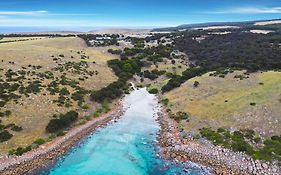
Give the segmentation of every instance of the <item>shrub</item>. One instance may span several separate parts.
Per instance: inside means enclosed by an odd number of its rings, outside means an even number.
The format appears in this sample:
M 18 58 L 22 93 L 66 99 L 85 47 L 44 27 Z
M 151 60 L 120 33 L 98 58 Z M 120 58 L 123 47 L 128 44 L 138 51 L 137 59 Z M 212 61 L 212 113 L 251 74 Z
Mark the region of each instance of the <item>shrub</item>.
M 96 118 L 100 116 L 100 112 L 97 111 L 93 113 L 93 116 Z
M 199 86 L 199 82 L 197 81 L 195 81 L 193 85 L 194 87 L 198 87 Z
M 146 78 L 149 78 L 150 80 L 154 80 L 158 78 L 158 75 L 154 72 L 150 72 L 146 70 L 146 71 L 143 72 L 143 76 Z
M 65 114 L 61 114 L 59 118 L 53 119 L 49 122 L 46 128 L 46 131 L 50 133 L 54 133 L 59 131 L 68 127 L 78 119 L 78 113 L 74 111 L 70 111 Z
M 281 161 L 281 136 L 272 136 L 272 137 L 265 140 L 265 141 L 261 144 L 265 146 L 253 145 L 251 144 L 254 143 L 259 143 L 262 141 L 260 137 L 256 135 L 254 131 L 246 129 L 246 130 L 235 131 L 232 133 L 222 128 L 218 128 L 217 132 L 209 128 L 204 128 L 200 129 L 200 135 L 206 138 L 216 145 L 221 145 L 227 148 L 229 148 L 235 151 L 239 151 L 244 152 L 249 155 L 253 157 L 255 159 L 260 159 L 268 161 L 272 160 L 276 160 Z
M 36 139 L 33 143 L 37 145 L 41 145 L 45 143 L 46 142 L 43 138 L 40 138 Z
M 57 137 L 62 136 L 66 135 L 65 134 L 65 132 L 61 131 L 57 132 L 56 135 Z
M 157 94 L 158 93 L 158 89 L 154 88 L 152 89 L 150 89 L 149 92 L 151 94 Z
M 251 102 L 250 104 L 251 106 L 255 106 L 257 104 L 255 102 Z
M 86 109 L 84 110 L 89 109 L 89 105 L 88 104 L 84 104 L 82 107 L 82 109 Z
M 10 139 L 13 135 L 8 132 L 7 130 L 2 130 L 4 131 L 0 131 L 0 142 L 4 142 Z
M 25 153 L 26 152 L 33 150 L 32 149 L 32 147 L 31 146 L 27 146 L 27 147 L 22 148 L 24 147 L 18 147 L 17 149 L 13 149 L 9 151 L 9 155 L 15 155 L 19 156 Z
M 102 102 L 102 107 L 101 112 L 105 112 L 106 113 L 110 111 L 110 106 L 109 108 L 108 100 L 107 102 L 106 100 Z
M 85 116 L 85 118 L 88 122 L 89 121 L 91 120 L 91 116 Z
M 5 111 L 5 115 L 8 116 L 12 115 L 11 114 L 11 112 L 12 111 L 9 110 Z
M 112 49 L 108 49 L 108 52 L 112 54 L 117 54 L 117 55 L 122 53 L 122 50 L 118 49 L 116 50 Z
M 182 120 L 187 120 L 188 122 L 189 117 L 187 113 L 186 112 L 182 112 L 180 111 L 175 114 L 171 114 L 173 115 L 171 117 L 178 122 Z
M 162 103 L 166 106 L 168 105 L 169 101 L 169 99 L 165 98 L 166 99 L 162 99 Z
M 23 130 L 24 129 L 20 126 L 14 125 L 11 127 L 11 130 L 18 132 Z
M 63 87 L 60 91 L 60 95 L 69 95 L 71 93 L 67 90 L 68 89 L 64 87 L 64 89 Z

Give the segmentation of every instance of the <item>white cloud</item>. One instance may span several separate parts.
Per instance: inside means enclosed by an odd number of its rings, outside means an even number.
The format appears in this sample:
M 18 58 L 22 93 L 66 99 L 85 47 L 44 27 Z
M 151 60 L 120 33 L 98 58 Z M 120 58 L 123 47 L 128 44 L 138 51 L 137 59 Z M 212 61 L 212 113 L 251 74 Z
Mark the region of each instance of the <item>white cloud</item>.
M 48 13 L 48 11 L 42 10 L 38 11 L 0 11 L 0 15 L 40 15 Z
M 24 15 L 28 16 L 26 15 L 35 16 L 94 16 L 99 15 L 101 14 L 89 13 L 51 13 L 48 11 L 44 10 L 41 10 L 37 11 L 0 11 L 0 18 L 5 16 L 20 15 Z
M 281 14 L 281 7 L 273 7 L 269 8 L 265 7 L 260 8 L 256 7 L 240 7 L 238 8 L 233 8 L 221 10 L 210 12 L 208 13 L 219 14 Z

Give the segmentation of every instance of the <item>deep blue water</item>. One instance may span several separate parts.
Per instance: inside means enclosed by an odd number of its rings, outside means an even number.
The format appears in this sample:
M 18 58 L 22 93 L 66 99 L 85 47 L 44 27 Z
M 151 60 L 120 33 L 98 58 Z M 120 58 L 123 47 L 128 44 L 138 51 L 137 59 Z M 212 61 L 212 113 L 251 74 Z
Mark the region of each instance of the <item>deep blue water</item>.
M 193 167 L 188 168 L 188 172 L 183 172 L 183 165 L 178 165 L 174 163 L 162 160 L 157 156 L 156 143 L 156 135 L 159 130 L 159 126 L 153 115 L 157 112 L 157 102 L 154 96 L 148 93 L 144 88 L 133 92 L 125 98 L 124 104 L 125 104 L 126 111 L 119 121 L 111 124 L 104 128 L 99 129 L 88 137 L 81 143 L 62 158 L 50 169 L 41 173 L 43 175 L 49 174 L 52 175 L 162 175 L 187 174 L 194 175 L 203 174 L 199 170 L 199 168 Z
M 83 32 L 87 32 L 93 30 L 101 29 L 101 27 L 33 27 L 15 26 L 0 26 L 0 34 L 18 33 L 33 32 L 41 32 L 58 31 L 72 31 Z

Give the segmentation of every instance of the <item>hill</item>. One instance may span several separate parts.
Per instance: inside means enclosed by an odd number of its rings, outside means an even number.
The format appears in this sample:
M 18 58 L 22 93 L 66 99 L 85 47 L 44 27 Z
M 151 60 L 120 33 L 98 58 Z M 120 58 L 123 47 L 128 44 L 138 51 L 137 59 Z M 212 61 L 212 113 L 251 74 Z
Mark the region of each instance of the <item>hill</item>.
M 222 28 L 228 26 L 232 26 L 245 28 L 259 26 L 263 26 L 275 24 L 279 24 L 281 20 L 277 19 L 273 19 L 271 20 L 263 20 L 253 21 L 235 22 L 215 22 L 203 23 L 187 24 L 183 24 L 175 27 L 159 28 L 153 29 L 153 31 L 173 31 L 177 31 L 191 29 L 199 29 L 209 27 L 213 27 L 213 29 L 217 29 L 214 27 L 218 27 Z
M 91 31 L 89 31 L 89 33 L 100 34 L 119 34 L 128 35 L 141 34 L 145 34 L 150 32 L 150 29 L 136 29 L 120 28 L 108 28 L 104 29 Z
M 16 41 L 14 37 L 12 38 L 5 38 L 2 40 L 14 40 L 14 42 L 0 43 L 1 60 L 0 69 L 0 75 L 1 79 L 0 84 L 0 111 L 1 117 L 0 132 L 7 131 L 13 136 L 7 141 L 0 143 L 0 153 L 7 153 L 10 148 L 25 147 L 33 143 L 36 139 L 41 138 L 48 140 L 55 136 L 44 131 L 50 120 L 59 115 L 75 109 L 79 114 L 78 124 L 83 121 L 87 115 L 92 115 L 99 106 L 99 105 L 90 101 L 88 91 L 97 90 L 116 80 L 116 77 L 107 65 L 108 60 L 116 58 L 114 55 L 107 53 L 107 48 L 89 48 L 82 39 L 75 37 L 62 37 L 54 38 L 44 37 L 36 38 L 32 37 L 27 40 L 23 40 L 18 37 Z

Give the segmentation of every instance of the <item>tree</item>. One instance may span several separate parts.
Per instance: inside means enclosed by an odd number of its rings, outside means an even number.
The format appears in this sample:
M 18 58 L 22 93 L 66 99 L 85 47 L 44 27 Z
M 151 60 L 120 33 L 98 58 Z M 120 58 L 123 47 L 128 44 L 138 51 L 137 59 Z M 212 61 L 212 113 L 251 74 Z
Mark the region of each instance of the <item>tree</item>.
M 131 64 L 129 63 L 125 63 L 122 68 L 124 68 L 122 69 L 126 72 L 132 72 L 133 68 Z
M 62 114 L 58 117 L 60 118 L 51 119 L 46 128 L 46 131 L 50 133 L 54 133 L 59 131 L 68 127 L 73 123 L 78 120 L 78 113 L 74 111 L 70 111 L 65 114 Z

